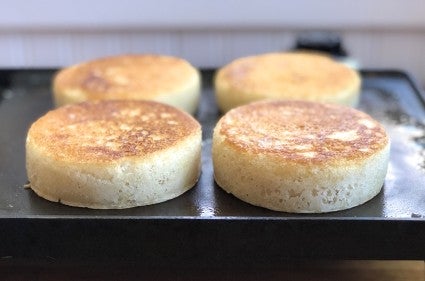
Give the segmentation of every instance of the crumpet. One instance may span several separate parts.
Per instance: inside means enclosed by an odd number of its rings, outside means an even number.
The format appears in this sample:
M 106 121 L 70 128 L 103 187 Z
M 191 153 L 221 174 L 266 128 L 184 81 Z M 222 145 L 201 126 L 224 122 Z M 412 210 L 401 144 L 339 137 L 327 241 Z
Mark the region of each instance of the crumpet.
M 255 205 L 278 211 L 301 213 L 311 213 L 328 212 L 346 209 L 365 203 L 379 193 L 383 185 L 389 160 L 390 140 L 383 126 L 367 114 L 346 106 L 299 101 L 263 101 L 235 108 L 224 115 L 214 128 L 212 154 L 215 180 L 220 187 L 242 200 Z
M 161 202 L 177 197 L 195 185 L 200 174 L 201 140 L 201 128 L 199 123 L 190 115 L 174 107 L 151 101 L 132 101 L 105 100 L 86 102 L 64 106 L 49 112 L 33 123 L 28 132 L 26 143 L 26 166 L 31 188 L 40 196 L 51 201 L 60 202 L 67 205 L 103 209 L 116 209 L 147 205 Z
M 90 100 L 115 99 L 153 100 L 175 106 L 192 114 L 196 111 L 199 101 L 201 82 L 200 73 L 196 68 L 183 59 L 169 56 L 141 54 L 139 55 L 122 55 L 100 58 L 64 68 L 55 75 L 53 82 L 53 92 L 55 105 L 58 106 Z
M 359 74 L 354 70 L 322 54 L 299 52 L 292 53 L 271 53 L 240 58 L 219 69 L 214 79 L 215 93 L 218 106 L 223 113 L 235 107 L 256 101 L 270 99 L 295 100 L 301 100 L 341 104 L 354 107 L 358 102 L 360 92 L 361 80 Z

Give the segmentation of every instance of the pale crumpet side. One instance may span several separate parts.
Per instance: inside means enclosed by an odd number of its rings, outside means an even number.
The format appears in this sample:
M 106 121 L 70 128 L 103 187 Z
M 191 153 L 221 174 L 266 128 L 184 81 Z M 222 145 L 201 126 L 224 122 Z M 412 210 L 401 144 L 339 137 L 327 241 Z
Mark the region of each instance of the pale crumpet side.
M 239 107 L 228 112 L 221 118 L 214 129 L 212 153 L 215 180 L 220 187 L 242 200 L 251 204 L 279 211 L 301 213 L 315 213 L 336 211 L 354 207 L 364 203 L 379 193 L 383 185 L 389 160 L 390 140 L 383 126 L 367 114 L 347 106 L 300 101 L 262 101 Z
M 40 196 L 48 200 L 74 206 L 102 209 L 117 209 L 148 205 L 161 202 L 177 197 L 194 186 L 200 174 L 201 146 L 201 128 L 199 123 L 189 114 L 169 105 L 150 101 L 134 101 L 104 100 L 87 102 L 64 106 L 49 112 L 33 123 L 28 132 L 26 142 L 26 166 L 30 187 Z

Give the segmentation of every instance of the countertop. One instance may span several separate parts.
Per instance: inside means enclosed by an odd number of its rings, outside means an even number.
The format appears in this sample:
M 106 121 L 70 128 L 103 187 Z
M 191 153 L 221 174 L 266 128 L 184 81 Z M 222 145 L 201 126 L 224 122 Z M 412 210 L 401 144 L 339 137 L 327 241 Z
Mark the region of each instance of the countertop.
M 210 280 L 289 280 L 294 281 L 311 280 L 326 281 L 340 280 L 349 281 L 353 280 L 394 281 L 398 280 L 409 281 L 420 281 L 425 280 L 425 261 L 367 261 L 363 260 L 351 261 L 293 261 L 284 263 L 279 267 L 221 268 L 223 267 L 194 268 L 189 265 L 184 268 L 176 268 L 172 266 L 165 268 L 140 268 L 137 263 L 110 264 L 77 262 L 69 263 L 58 262 L 54 260 L 36 261 L 31 262 L 2 259 L 0 263 L 0 280 L 43 280 L 47 281 L 52 280 L 115 280 Z

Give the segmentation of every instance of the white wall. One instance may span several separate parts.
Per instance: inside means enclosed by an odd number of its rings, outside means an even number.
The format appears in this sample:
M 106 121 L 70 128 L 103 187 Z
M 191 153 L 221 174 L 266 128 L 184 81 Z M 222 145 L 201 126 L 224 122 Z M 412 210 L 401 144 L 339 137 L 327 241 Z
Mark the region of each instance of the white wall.
M 395 68 L 410 71 L 425 85 L 425 0 L 361 0 L 357 1 L 339 0 L 296 0 L 292 1 L 266 0 L 160 0 L 138 1 L 64 0 L 60 1 L 48 0 L 29 1 L 19 0 L 9 1 L 1 0 L 0 35 L 0 67 L 58 67 L 99 56 L 122 53 L 149 52 L 169 54 L 183 57 L 200 67 L 218 67 L 239 56 L 291 48 L 298 33 L 308 30 L 329 30 L 338 32 L 343 38 L 347 49 L 364 67 Z

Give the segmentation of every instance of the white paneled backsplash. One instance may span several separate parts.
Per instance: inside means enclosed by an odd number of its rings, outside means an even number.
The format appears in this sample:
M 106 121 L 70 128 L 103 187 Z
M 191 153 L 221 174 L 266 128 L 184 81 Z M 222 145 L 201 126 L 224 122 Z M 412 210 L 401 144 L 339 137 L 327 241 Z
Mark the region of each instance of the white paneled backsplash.
M 48 0 L 32 1 L 15 0 L 4 5 L 0 22 L 0 67 L 59 67 L 100 56 L 123 53 L 140 53 L 145 52 L 166 54 L 184 57 L 199 67 L 218 67 L 240 56 L 271 51 L 287 50 L 293 47 L 297 33 L 308 30 L 331 30 L 340 34 L 349 53 L 362 67 L 375 68 L 393 68 L 407 70 L 416 76 L 421 83 L 425 85 L 425 0 L 396 0 L 354 1 L 338 0 L 259 1 L 226 0 L 214 1 L 200 0 L 184 1 L 172 0 L 138 1 L 123 0 L 119 1 Z

